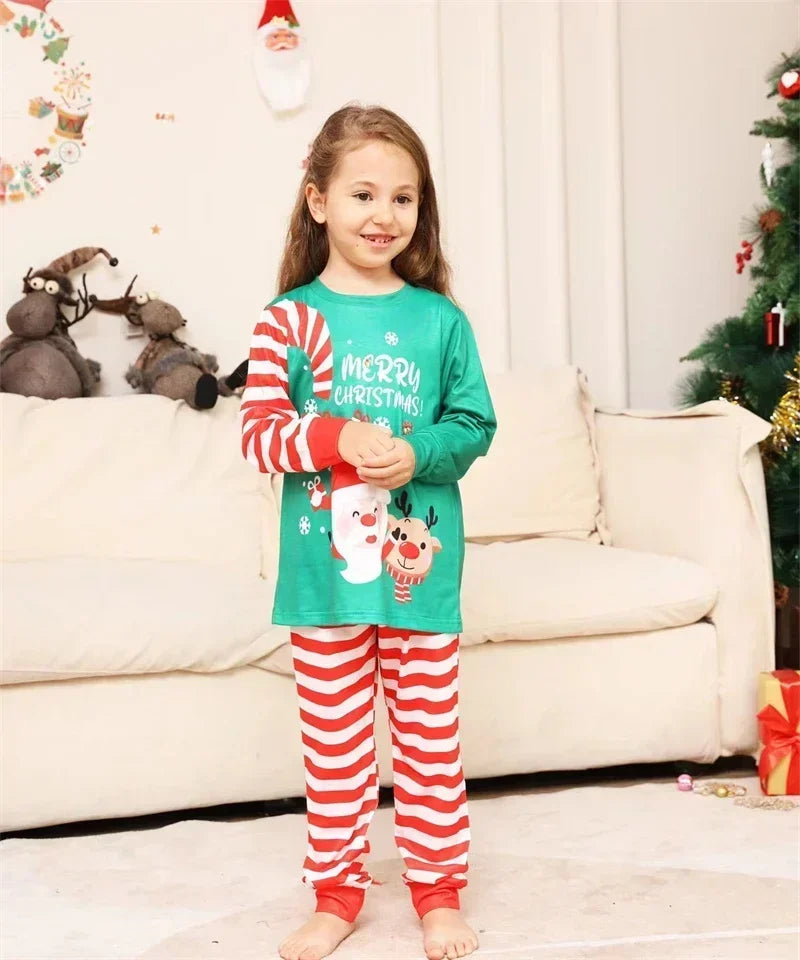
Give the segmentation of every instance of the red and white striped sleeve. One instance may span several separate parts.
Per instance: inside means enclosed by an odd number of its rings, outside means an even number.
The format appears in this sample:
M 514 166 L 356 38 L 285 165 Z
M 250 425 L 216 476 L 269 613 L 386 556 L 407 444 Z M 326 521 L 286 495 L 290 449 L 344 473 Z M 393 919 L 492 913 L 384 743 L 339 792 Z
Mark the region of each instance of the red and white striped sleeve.
M 289 397 L 288 362 L 288 346 L 300 347 L 308 355 L 313 373 L 315 395 L 327 400 L 332 386 L 332 351 L 326 322 L 319 312 L 303 303 L 286 299 L 264 308 L 252 334 L 248 365 L 248 372 L 239 410 L 243 457 L 264 473 L 311 472 L 323 469 L 341 461 L 337 448 L 339 434 L 348 420 L 341 417 L 324 417 L 317 413 L 298 414 Z

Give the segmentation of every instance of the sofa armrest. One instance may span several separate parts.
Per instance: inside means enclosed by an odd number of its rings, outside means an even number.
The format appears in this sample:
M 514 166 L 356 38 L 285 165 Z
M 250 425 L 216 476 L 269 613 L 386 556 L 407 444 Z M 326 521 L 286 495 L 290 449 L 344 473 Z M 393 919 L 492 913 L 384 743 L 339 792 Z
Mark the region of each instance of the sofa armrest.
M 764 477 L 758 442 L 769 434 L 772 424 L 736 404 L 715 400 L 684 409 L 644 410 L 597 407 L 595 412 L 598 452 L 601 470 L 600 495 L 613 546 L 682 557 L 702 564 L 715 575 L 720 593 L 708 618 L 715 624 L 718 644 L 721 755 L 757 752 L 757 673 L 774 669 L 775 610 L 771 548 Z

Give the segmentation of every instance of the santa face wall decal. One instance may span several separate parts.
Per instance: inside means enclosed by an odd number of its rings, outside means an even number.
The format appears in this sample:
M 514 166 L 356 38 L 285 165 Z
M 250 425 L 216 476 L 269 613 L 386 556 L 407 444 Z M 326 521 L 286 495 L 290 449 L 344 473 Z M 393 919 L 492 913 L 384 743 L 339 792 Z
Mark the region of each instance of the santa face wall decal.
M 442 549 L 441 541 L 431 535 L 430 529 L 439 521 L 432 505 L 425 520 L 411 517 L 412 505 L 404 489 L 400 498 L 395 498 L 395 504 L 403 515 L 399 520 L 389 514 L 388 521 L 388 533 L 383 552 L 386 569 L 396 582 L 394 597 L 400 603 L 411 602 L 411 585 L 421 583 L 431 571 L 434 555 Z
M 267 0 L 258 28 L 252 54 L 254 67 L 261 93 L 275 112 L 293 110 L 305 104 L 311 78 L 311 62 L 306 48 L 307 43 L 301 33 L 299 23 L 288 0 Z
M 386 534 L 388 518 L 387 505 L 391 496 L 388 491 L 361 480 L 354 467 L 346 462 L 332 466 L 332 491 L 330 495 L 331 521 L 331 542 L 333 556 L 346 562 L 346 568 L 340 571 L 343 578 L 351 583 L 365 583 L 377 579 L 382 569 L 382 550 Z

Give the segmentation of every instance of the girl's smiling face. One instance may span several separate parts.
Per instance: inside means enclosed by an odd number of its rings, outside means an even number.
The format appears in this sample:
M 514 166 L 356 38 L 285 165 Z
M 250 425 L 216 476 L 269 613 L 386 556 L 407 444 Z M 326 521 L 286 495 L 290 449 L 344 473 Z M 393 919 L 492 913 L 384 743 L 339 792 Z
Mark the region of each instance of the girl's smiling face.
M 378 273 L 383 273 L 390 264 L 410 243 L 416 227 L 419 207 L 418 173 L 412 157 L 403 149 L 382 140 L 373 140 L 343 156 L 324 196 L 310 183 L 305 190 L 310 211 L 317 223 L 325 223 L 332 257 L 340 256 L 359 269 L 378 268 Z

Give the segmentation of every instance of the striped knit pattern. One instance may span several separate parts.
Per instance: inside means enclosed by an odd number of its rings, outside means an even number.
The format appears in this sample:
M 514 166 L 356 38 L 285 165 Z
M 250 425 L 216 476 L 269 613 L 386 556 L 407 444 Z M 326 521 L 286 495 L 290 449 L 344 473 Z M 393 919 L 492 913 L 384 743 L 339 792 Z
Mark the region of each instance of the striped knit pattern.
M 436 884 L 438 890 L 455 891 L 465 886 L 470 830 L 458 730 L 458 634 L 432 634 L 379 626 L 354 625 L 331 627 L 292 627 L 291 638 L 301 722 L 308 809 L 308 843 L 301 881 L 318 890 L 338 884 L 366 889 L 374 882 L 361 859 L 371 850 L 366 834 L 378 801 L 378 770 L 374 737 L 374 702 L 380 672 L 389 716 L 392 746 L 395 811 L 395 841 L 407 868 L 402 880 L 409 886 Z
M 309 358 L 314 384 L 314 393 L 322 399 L 330 398 L 333 375 L 333 362 L 330 335 L 324 318 L 316 309 L 301 302 L 286 299 L 263 310 L 252 335 L 248 365 L 248 374 L 239 409 L 243 456 L 262 472 L 310 472 L 317 469 L 308 446 L 307 433 L 310 422 L 320 414 L 312 412 L 299 417 L 289 397 L 288 366 L 288 347 L 299 347 Z
M 385 564 L 386 569 L 398 584 L 408 585 L 409 584 L 420 584 L 425 578 L 425 574 L 421 575 L 417 574 L 410 574 L 402 572 L 392 565 L 390 561 Z
M 394 598 L 397 602 L 404 603 L 411 601 L 410 587 L 406 585 L 402 585 L 398 583 L 395 587 L 394 592 Z
M 394 590 L 394 600 L 400 603 L 406 603 L 412 601 L 410 585 L 419 584 L 425 579 L 425 575 L 413 575 L 405 574 L 399 570 L 390 562 L 386 562 L 385 568 L 396 582 Z

